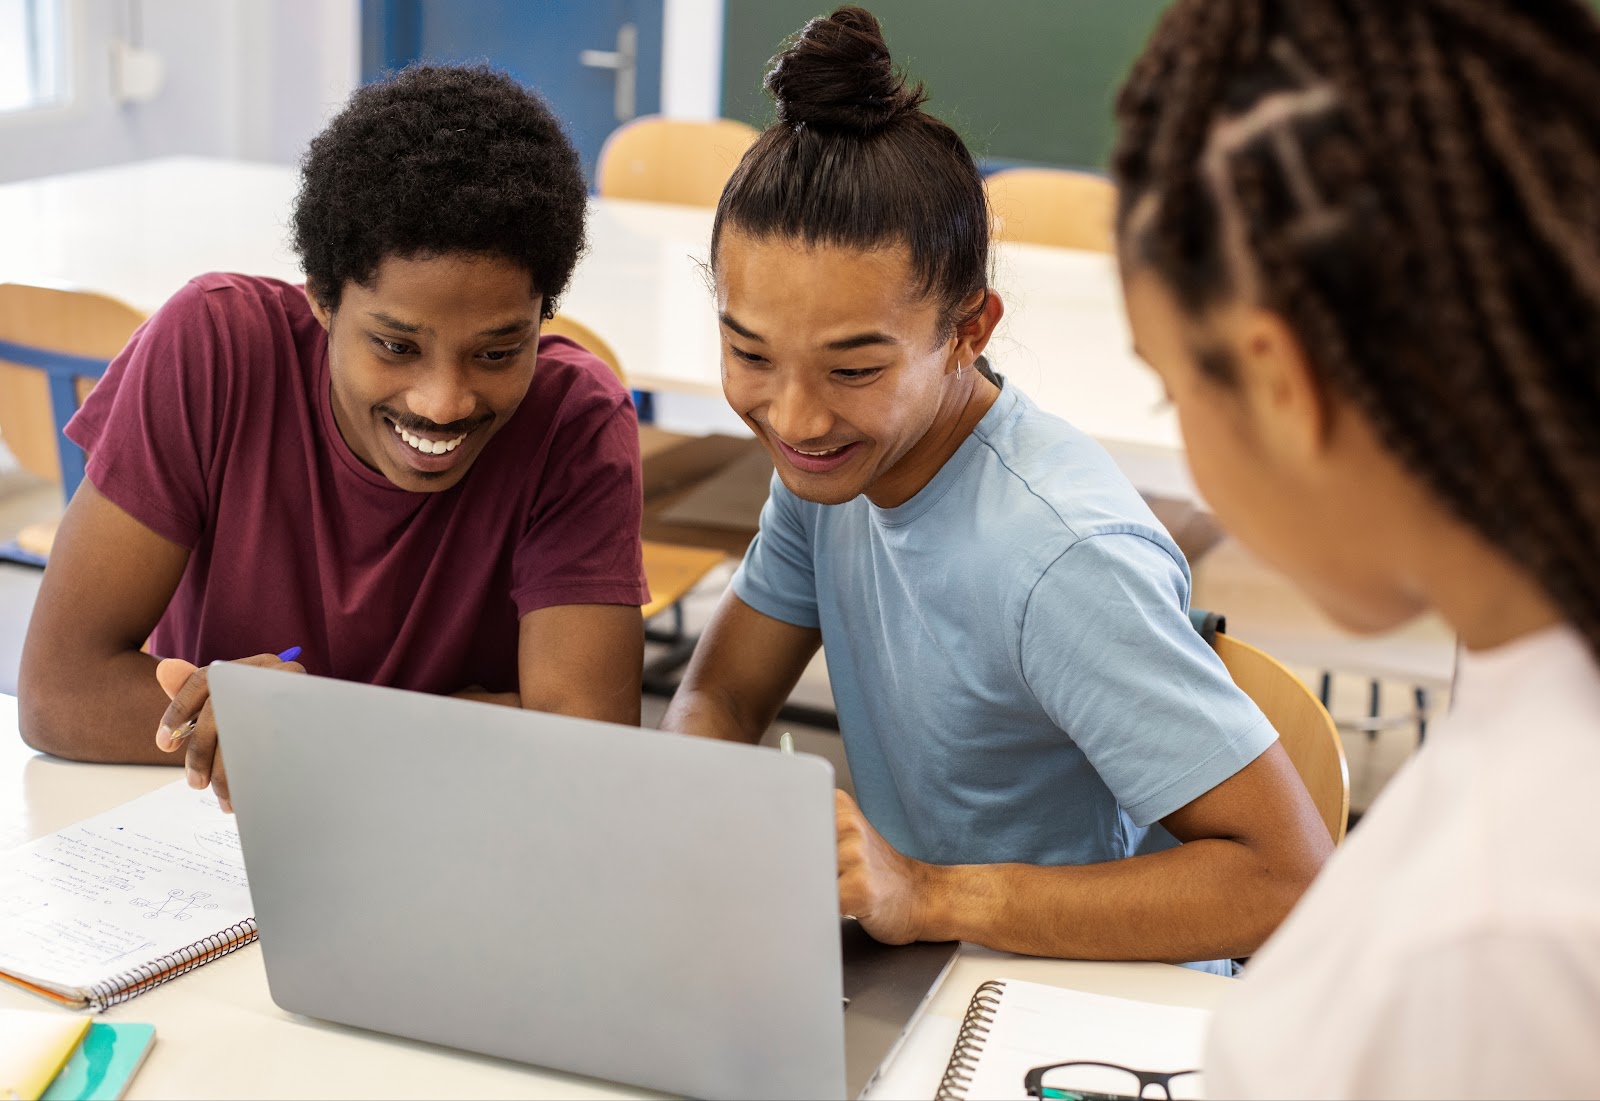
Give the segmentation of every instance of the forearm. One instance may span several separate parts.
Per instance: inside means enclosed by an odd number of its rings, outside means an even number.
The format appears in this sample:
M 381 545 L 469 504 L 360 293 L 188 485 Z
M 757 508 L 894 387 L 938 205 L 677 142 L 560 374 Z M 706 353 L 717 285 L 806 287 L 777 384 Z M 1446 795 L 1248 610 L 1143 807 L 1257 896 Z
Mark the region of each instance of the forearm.
M 636 605 L 581 605 L 550 606 L 523 615 L 519 628 L 517 704 L 526 709 L 633 726 L 639 726 L 644 640 L 643 623 Z M 494 698 L 490 702 L 512 702 Z
M 821 643 L 820 630 L 781 622 L 752 609 L 730 589 L 702 635 L 661 725 L 661 729 L 729 741 L 757 743 L 773 721 Z
M 694 687 L 687 682 L 676 691 L 660 725 L 660 729 L 716 739 L 754 744 L 760 740 L 770 722 L 764 722 L 741 707 L 736 699 L 726 692 Z
M 638 676 L 630 682 L 626 676 L 619 678 L 623 683 L 596 683 L 562 686 L 553 685 L 531 686 L 519 693 L 471 695 L 467 697 L 548 713 L 632 726 L 639 726 L 641 718 L 641 689 Z
M 19 725 L 24 742 L 39 751 L 74 760 L 110 763 L 183 765 L 185 754 L 164 752 L 155 745 L 156 730 L 170 701 L 156 679 L 157 658 L 135 650 L 124 651 L 92 663 L 53 663 L 32 659 L 25 649 L 19 684 Z
M 967 940 L 993 949 L 1057 958 L 1183 962 L 1246 956 L 1256 951 L 1298 900 L 1315 871 L 1299 865 L 1281 869 L 1242 842 L 1209 837 L 1163 852 L 1100 864 L 1070 867 L 1044 867 L 1016 864 L 944 866 L 921 865 L 919 940 Z

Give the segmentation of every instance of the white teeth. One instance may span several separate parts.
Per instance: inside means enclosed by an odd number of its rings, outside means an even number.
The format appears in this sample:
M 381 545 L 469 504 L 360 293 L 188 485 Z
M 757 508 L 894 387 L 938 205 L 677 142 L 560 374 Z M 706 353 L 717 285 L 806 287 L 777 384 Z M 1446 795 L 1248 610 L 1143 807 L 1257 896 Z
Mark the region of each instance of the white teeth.
M 406 444 L 424 454 L 435 455 L 445 454 L 454 450 L 465 440 L 467 432 L 447 441 L 434 441 L 413 435 L 397 425 L 390 422 L 395 431 Z
M 836 454 L 843 449 L 843 446 L 823 451 L 812 452 L 794 448 L 797 453 L 809 457 L 814 457 L 818 458 L 830 456 Z

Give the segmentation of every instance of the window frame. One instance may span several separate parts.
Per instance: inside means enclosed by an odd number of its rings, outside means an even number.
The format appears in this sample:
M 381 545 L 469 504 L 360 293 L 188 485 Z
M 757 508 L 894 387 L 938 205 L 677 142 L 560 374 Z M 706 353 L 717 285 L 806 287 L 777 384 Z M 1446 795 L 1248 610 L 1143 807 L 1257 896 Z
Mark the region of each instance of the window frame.
M 53 53 L 55 95 L 52 99 L 34 102 L 29 105 L 0 110 L 0 129 L 14 126 L 57 123 L 82 112 L 81 76 L 85 70 L 85 57 L 83 0 L 23 0 L 24 4 L 37 3 L 50 6 L 53 10 L 56 26 L 56 48 Z

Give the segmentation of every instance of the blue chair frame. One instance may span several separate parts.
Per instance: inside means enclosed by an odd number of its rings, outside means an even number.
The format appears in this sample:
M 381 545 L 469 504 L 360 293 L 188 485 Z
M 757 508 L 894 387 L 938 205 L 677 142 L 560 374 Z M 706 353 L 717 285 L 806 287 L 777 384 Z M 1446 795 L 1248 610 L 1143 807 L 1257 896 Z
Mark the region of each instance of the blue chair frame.
M 79 379 L 99 379 L 109 366 L 110 360 L 59 352 L 0 339 L 0 361 L 41 370 L 47 374 L 53 419 L 55 423 L 64 498 L 69 502 L 85 475 L 86 460 L 83 451 L 65 435 L 66 424 L 77 409 L 77 383 Z

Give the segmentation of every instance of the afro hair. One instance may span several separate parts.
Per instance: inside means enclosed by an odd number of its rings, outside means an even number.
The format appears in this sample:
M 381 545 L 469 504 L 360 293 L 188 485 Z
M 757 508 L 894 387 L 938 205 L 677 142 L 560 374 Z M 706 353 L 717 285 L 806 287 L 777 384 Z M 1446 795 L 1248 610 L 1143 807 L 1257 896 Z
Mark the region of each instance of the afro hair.
M 584 247 L 587 190 L 578 155 L 544 100 L 505 74 L 484 66 L 414 65 L 355 92 L 348 104 L 310 144 L 302 160 L 300 188 L 293 217 L 294 239 L 310 289 L 326 308 L 336 309 L 347 281 L 366 285 L 384 259 L 466 253 L 501 257 L 526 268 L 550 318 Z

